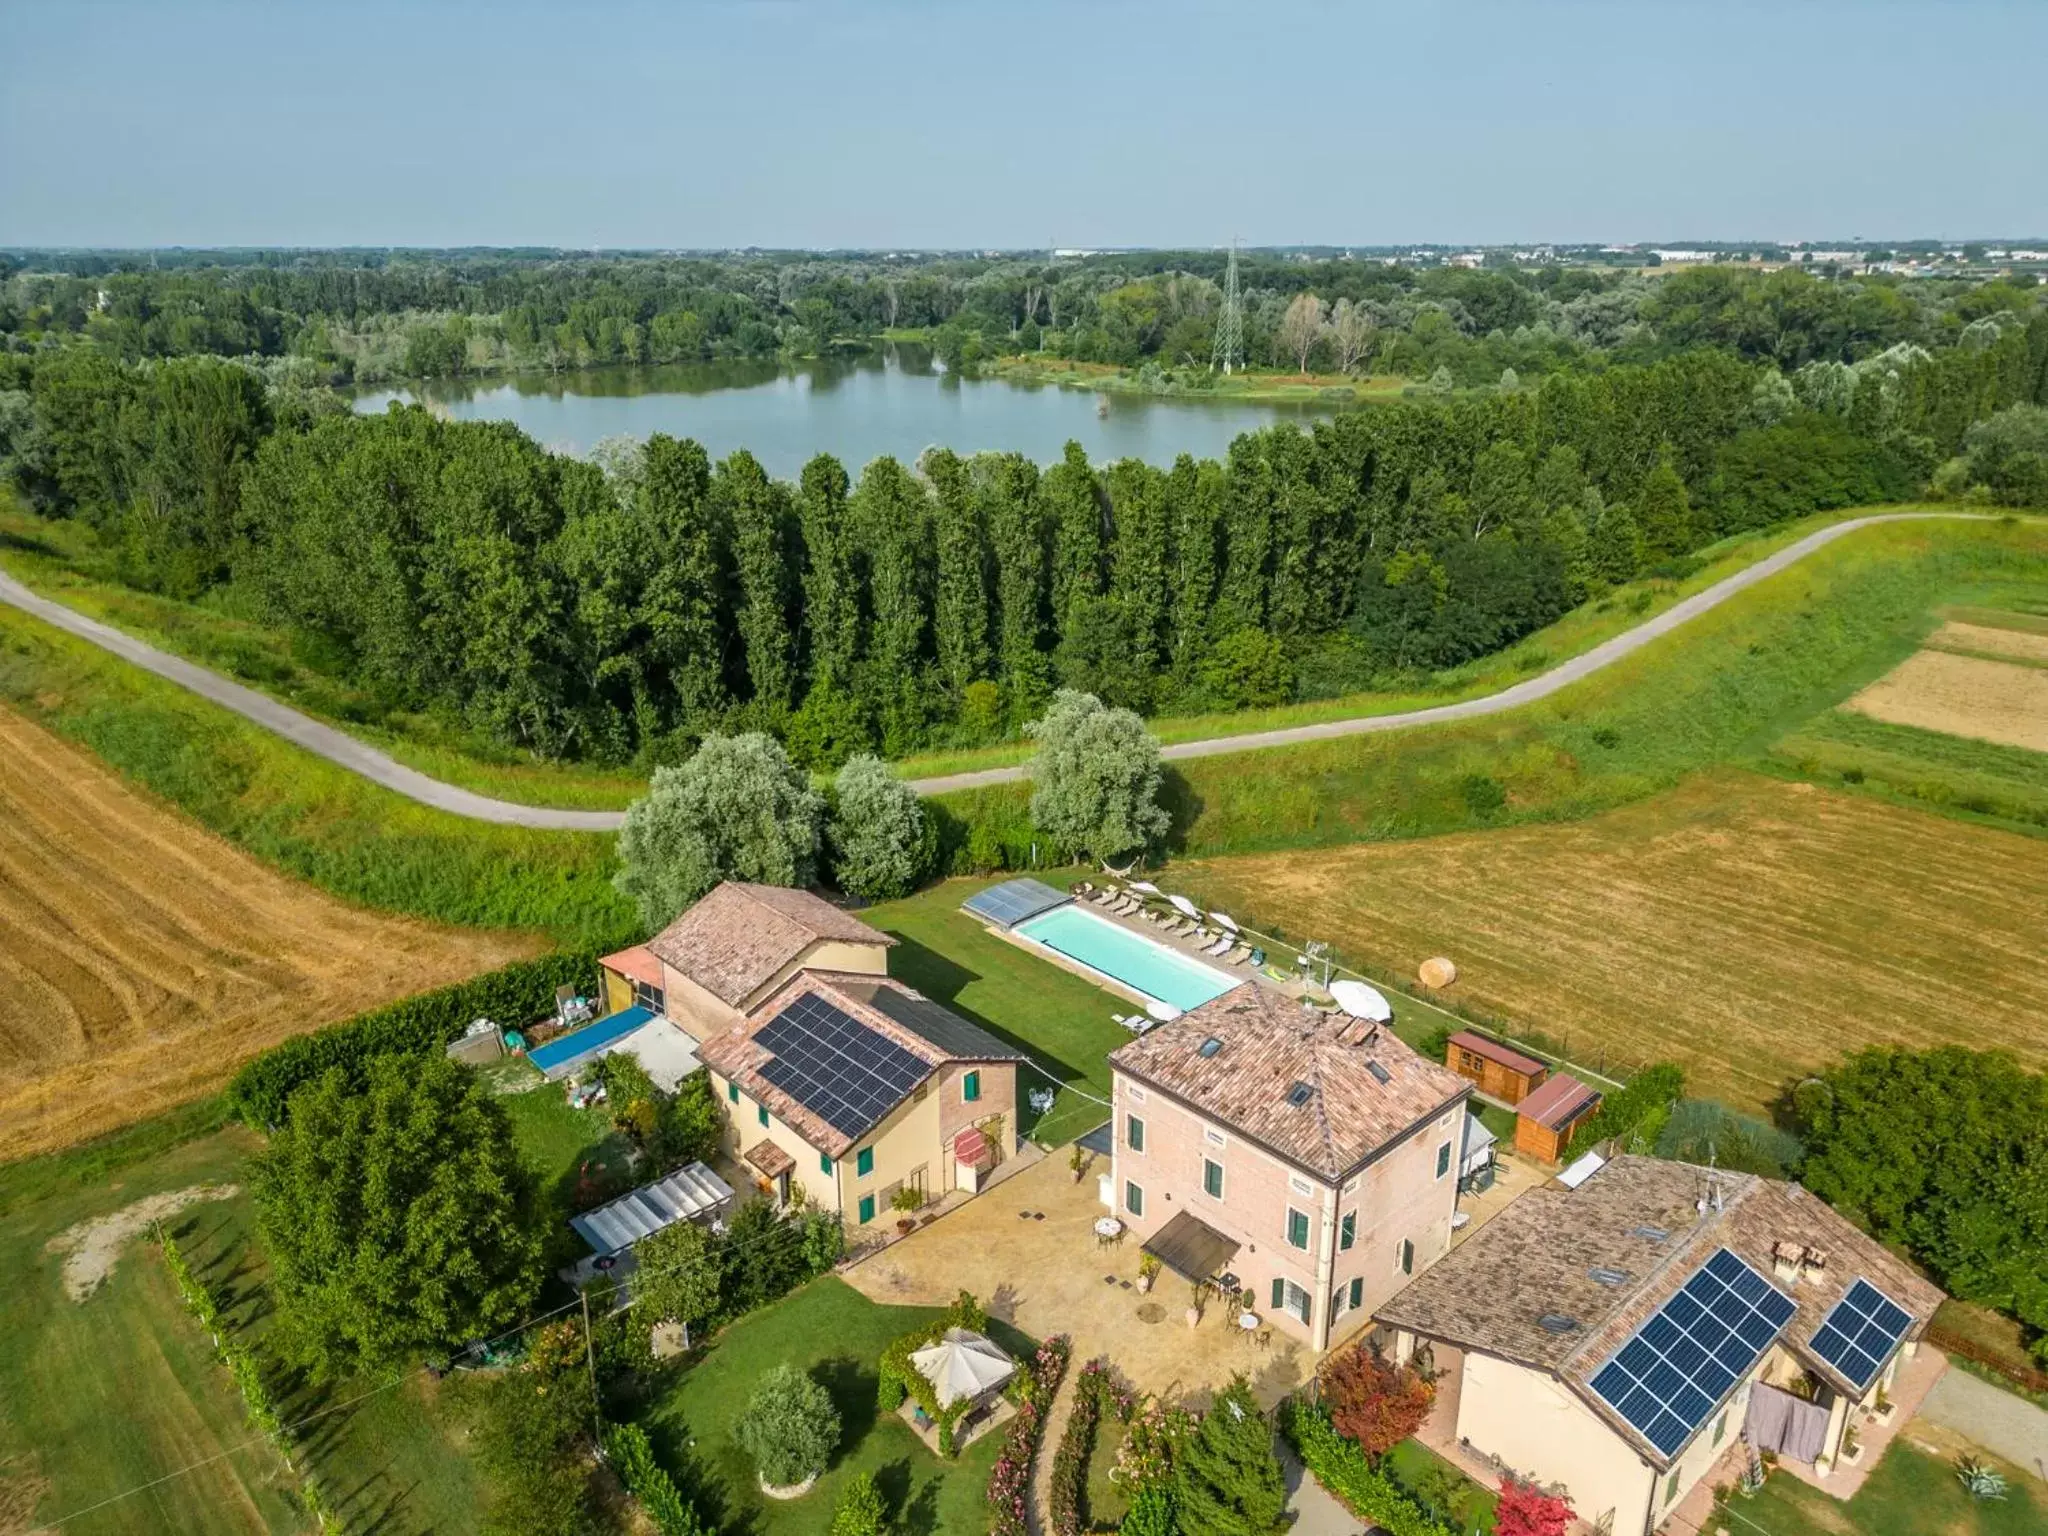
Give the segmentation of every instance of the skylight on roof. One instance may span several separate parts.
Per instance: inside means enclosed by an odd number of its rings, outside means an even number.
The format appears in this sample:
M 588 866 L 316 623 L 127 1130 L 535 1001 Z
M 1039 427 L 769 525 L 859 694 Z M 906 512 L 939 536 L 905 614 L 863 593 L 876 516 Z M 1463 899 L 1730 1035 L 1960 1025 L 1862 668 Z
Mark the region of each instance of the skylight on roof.
M 1669 1240 L 1670 1232 L 1666 1229 L 1655 1225 L 1643 1224 L 1632 1228 L 1630 1235 L 1645 1239 L 1654 1243 L 1661 1243 Z
M 1295 1081 L 1287 1092 L 1287 1101 L 1290 1106 L 1299 1107 L 1308 1103 L 1313 1094 L 1313 1090 L 1309 1084 L 1301 1081 Z
M 1549 1333 L 1561 1335 L 1575 1331 L 1579 1325 L 1576 1319 L 1561 1314 L 1547 1313 L 1538 1318 L 1539 1326 Z
M 1381 1086 L 1391 1083 L 1391 1076 L 1383 1064 L 1376 1060 L 1371 1060 L 1366 1063 L 1367 1070 Z
M 1205 1039 L 1198 1048 L 1198 1055 L 1206 1059 L 1214 1057 L 1220 1050 L 1222 1043 L 1219 1038 L 1212 1036 Z
M 1629 1277 L 1627 1272 L 1605 1267 L 1596 1266 L 1588 1270 L 1589 1277 L 1604 1286 L 1613 1287 L 1626 1283 Z

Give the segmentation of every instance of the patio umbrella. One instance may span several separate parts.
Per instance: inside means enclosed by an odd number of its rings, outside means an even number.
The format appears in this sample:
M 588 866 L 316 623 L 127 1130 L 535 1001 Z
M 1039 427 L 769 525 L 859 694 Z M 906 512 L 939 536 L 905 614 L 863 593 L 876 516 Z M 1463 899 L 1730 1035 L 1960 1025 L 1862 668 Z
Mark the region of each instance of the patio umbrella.
M 1174 894 L 1167 898 L 1172 905 L 1190 919 L 1200 920 L 1202 914 L 1201 909 L 1190 899 L 1182 895 Z
M 1393 1017 L 1390 1002 L 1378 990 L 1362 982 L 1338 979 L 1330 984 L 1329 991 L 1340 1007 L 1349 1015 L 1377 1022 L 1388 1022 Z
M 1207 915 L 1213 920 L 1234 934 L 1239 931 L 1239 926 L 1235 920 L 1225 913 L 1212 911 Z
M 975 1398 L 1005 1383 L 1015 1371 L 1015 1363 L 999 1348 L 984 1336 L 962 1328 L 949 1328 L 938 1342 L 911 1354 L 911 1365 L 933 1384 L 941 1408 L 960 1400 Z
M 1148 1015 L 1162 1022 L 1169 1022 L 1182 1016 L 1183 1010 L 1170 1003 L 1156 999 L 1146 1004 Z
M 1131 889 L 1150 895 L 1159 895 L 1161 890 L 1155 885 L 1146 881 L 1133 881 L 1129 883 Z

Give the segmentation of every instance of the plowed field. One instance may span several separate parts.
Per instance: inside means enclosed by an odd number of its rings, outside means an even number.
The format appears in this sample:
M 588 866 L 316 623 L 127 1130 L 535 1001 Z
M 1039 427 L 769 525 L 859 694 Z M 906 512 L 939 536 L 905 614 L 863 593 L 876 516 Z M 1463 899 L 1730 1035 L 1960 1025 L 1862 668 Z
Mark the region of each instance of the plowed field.
M 1192 889 L 1261 924 L 1332 941 L 1339 952 L 1412 979 L 1420 961 L 1439 952 L 1455 958 L 1462 973 L 1449 995 L 1560 1040 L 1585 1062 L 1679 1059 L 1702 1091 L 1745 1107 L 1762 1104 L 1789 1080 L 1866 1043 L 2004 1045 L 2037 1066 L 2048 1066 L 2048 842 L 1805 785 L 1728 771 L 1693 780 L 1674 792 L 1582 822 L 1286 854 L 1212 860 L 1174 871 Z
M 438 986 L 536 951 L 540 942 L 523 935 L 446 929 L 355 909 L 270 870 L 193 823 L 131 789 L 92 758 L 12 712 L 0 708 L 0 1064 L 0 1160 L 51 1150 L 213 1091 L 242 1062 L 274 1042 L 401 996 Z
M 2048 668 L 1923 649 L 1849 700 L 1845 707 L 1886 722 L 2040 751 L 2048 751 Z

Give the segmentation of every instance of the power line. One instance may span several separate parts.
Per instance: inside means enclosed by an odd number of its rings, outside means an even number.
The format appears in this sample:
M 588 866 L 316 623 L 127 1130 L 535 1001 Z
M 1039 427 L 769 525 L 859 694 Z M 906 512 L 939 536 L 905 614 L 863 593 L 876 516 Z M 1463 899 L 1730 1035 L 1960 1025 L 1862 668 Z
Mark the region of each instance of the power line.
M 1229 252 L 1221 311 L 1212 345 L 1212 370 L 1228 375 L 1244 366 L 1243 317 L 1239 282 L 1237 241 L 1233 239 Z

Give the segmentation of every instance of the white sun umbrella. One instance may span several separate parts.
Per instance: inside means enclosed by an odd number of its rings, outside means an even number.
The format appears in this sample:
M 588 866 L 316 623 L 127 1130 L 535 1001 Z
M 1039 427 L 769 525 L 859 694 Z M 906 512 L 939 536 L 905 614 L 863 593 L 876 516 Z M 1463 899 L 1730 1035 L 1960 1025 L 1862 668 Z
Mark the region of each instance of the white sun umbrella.
M 1207 915 L 1213 920 L 1234 934 L 1239 931 L 1239 926 L 1235 920 L 1225 913 L 1212 911 Z
M 1190 899 L 1182 895 L 1174 894 L 1167 897 L 1168 901 L 1178 910 L 1191 919 L 1199 920 L 1202 915 L 1201 909 Z
M 943 1408 L 961 1400 L 975 1398 L 1000 1386 L 1015 1373 L 1015 1362 L 984 1336 L 962 1328 L 949 1328 L 938 1342 L 910 1355 L 911 1366 L 933 1384 L 939 1405 Z
M 1389 1022 L 1392 1017 L 1391 1005 L 1383 994 L 1366 983 L 1349 980 L 1338 980 L 1330 983 L 1329 992 L 1343 1011 L 1352 1016 L 1378 1022 Z
M 1145 881 L 1131 881 L 1128 888 L 1150 895 L 1160 895 L 1160 890 L 1155 884 Z
M 1183 1010 L 1171 1003 L 1155 999 L 1145 1005 L 1150 1016 L 1162 1022 L 1170 1022 L 1182 1016 Z

